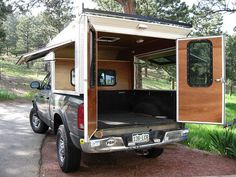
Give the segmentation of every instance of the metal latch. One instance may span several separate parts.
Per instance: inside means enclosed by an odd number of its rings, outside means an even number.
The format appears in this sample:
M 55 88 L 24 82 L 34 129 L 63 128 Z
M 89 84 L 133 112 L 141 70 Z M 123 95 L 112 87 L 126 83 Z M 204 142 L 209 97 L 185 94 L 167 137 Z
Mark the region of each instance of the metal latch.
M 218 82 L 225 83 L 225 79 L 223 78 L 219 78 L 214 80 L 216 81 L 214 82 Z

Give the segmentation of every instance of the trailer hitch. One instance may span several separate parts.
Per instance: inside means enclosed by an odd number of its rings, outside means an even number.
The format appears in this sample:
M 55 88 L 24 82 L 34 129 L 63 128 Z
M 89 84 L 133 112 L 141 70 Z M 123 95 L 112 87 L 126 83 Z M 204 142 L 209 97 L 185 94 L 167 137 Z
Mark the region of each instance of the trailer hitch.
M 234 118 L 233 122 L 229 122 L 223 125 L 224 128 L 231 127 L 236 125 L 236 118 Z

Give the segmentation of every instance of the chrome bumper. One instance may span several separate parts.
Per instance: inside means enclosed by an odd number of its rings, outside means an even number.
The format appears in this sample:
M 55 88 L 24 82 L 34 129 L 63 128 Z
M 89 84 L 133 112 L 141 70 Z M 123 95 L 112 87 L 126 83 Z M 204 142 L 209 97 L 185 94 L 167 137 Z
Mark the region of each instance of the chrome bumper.
M 126 147 L 122 137 L 110 137 L 101 139 L 91 140 L 88 142 L 81 144 L 81 149 L 82 147 L 83 152 L 92 153 L 102 153 L 118 151 L 123 151 L 139 149 L 145 149 L 158 146 L 179 142 L 185 140 L 189 131 L 186 129 L 182 130 L 178 130 L 170 131 L 165 132 L 165 134 L 163 140 L 153 138 L 152 142 L 150 143 L 138 145 L 134 144 L 131 142 L 128 143 L 128 147 L 127 145 Z

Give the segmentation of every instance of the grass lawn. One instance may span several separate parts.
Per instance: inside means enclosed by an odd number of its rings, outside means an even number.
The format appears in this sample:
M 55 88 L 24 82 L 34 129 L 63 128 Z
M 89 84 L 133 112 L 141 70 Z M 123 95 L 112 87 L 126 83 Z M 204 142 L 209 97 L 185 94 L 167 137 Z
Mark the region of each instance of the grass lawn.
M 13 100 L 17 98 L 17 95 L 12 92 L 8 91 L 9 90 L 1 89 L 0 87 L 0 101 L 9 100 Z
M 47 73 L 43 71 L 43 64 L 42 62 L 36 63 L 32 66 L 31 65 L 29 70 L 26 66 L 27 65 L 16 65 L 16 59 L 2 60 L 0 57 L 0 68 L 1 72 L 0 89 L 0 101 L 7 100 L 13 100 L 17 98 L 31 99 L 35 92 L 35 90 L 32 90 L 29 85 L 33 80 L 37 80 L 42 81 L 46 74 Z
M 38 80 L 42 80 L 44 78 L 45 72 L 42 71 L 41 66 L 37 66 L 41 64 L 35 64 L 35 66 L 34 66 L 29 69 L 25 66 L 27 65 L 16 65 L 16 61 L 18 60 L 9 60 L 11 61 L 5 60 L 0 60 L 0 63 L 1 71 L 4 75 L 16 77 L 20 76 L 29 79 L 29 78 L 33 80 L 35 79 Z

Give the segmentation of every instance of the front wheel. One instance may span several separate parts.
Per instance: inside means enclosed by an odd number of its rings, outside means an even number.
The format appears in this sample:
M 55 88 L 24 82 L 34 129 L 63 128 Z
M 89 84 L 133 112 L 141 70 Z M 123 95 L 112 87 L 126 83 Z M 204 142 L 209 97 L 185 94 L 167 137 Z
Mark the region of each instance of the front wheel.
M 81 156 L 81 151 L 73 145 L 68 134 L 66 133 L 64 125 L 60 125 L 59 129 L 58 127 L 56 142 L 57 150 L 57 156 L 60 168 L 61 168 L 63 172 L 71 172 L 75 171 L 79 168 L 80 164 Z
M 46 132 L 47 131 L 49 127 L 39 118 L 34 108 L 32 108 L 30 112 L 30 123 L 32 130 L 36 133 L 41 133 L 41 134 Z

